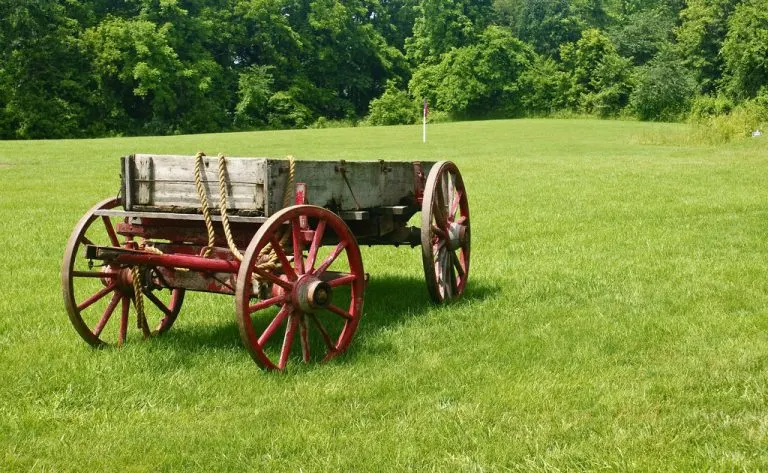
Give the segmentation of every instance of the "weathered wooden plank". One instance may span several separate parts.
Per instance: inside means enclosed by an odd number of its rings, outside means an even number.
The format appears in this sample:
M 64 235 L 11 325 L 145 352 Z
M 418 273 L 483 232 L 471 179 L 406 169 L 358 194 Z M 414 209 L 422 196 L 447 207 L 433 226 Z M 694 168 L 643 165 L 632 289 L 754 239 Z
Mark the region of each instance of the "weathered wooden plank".
M 342 219 L 347 220 L 353 220 L 357 221 L 368 220 L 370 217 L 370 213 L 367 211 L 340 211 L 338 214 Z
M 395 206 L 415 203 L 415 180 L 413 163 L 397 161 L 296 161 L 294 182 L 303 182 L 307 184 L 307 202 L 338 211 L 368 209 L 384 206 Z M 287 161 L 269 160 L 268 165 L 269 179 L 267 183 L 267 210 L 270 214 L 281 208 L 288 169 Z M 427 175 L 433 163 L 422 163 L 422 168 Z
M 409 207 L 405 205 L 400 205 L 396 206 L 383 206 L 379 208 L 382 213 L 388 215 L 404 215 Z
M 128 158 L 129 164 L 126 169 L 128 186 L 124 189 L 128 197 L 126 201 L 131 203 L 129 209 L 156 208 L 181 208 L 200 209 L 200 200 L 194 178 L 195 170 L 195 158 L 191 156 L 163 155 L 137 155 Z M 235 157 L 226 159 L 227 208 L 231 210 L 241 210 L 264 213 L 264 178 L 266 174 L 266 158 L 239 158 Z M 220 193 L 217 158 L 204 157 L 201 172 L 201 179 L 210 208 L 219 208 Z
M 339 212 L 388 207 L 393 214 L 403 213 L 405 207 L 415 207 L 416 179 L 413 162 L 402 161 L 295 161 L 294 183 L 302 182 L 307 185 L 307 202 Z M 126 158 L 123 173 L 123 188 L 127 210 L 166 210 L 184 213 L 199 211 L 200 201 L 194 181 L 195 160 L 194 156 L 137 154 Z M 235 213 L 239 211 L 248 215 L 272 215 L 282 207 L 289 171 L 288 159 L 248 158 L 231 157 L 226 160 L 226 174 L 228 209 Z M 209 205 L 215 209 L 219 204 L 218 164 L 216 157 L 203 157 L 202 179 Z M 433 163 L 421 163 L 421 167 L 426 175 Z M 294 202 L 294 188 L 288 190 L 290 203 Z
M 94 212 L 94 215 L 100 216 L 121 217 L 127 217 L 130 219 L 142 219 L 140 218 L 190 221 L 204 221 L 203 214 L 183 213 L 155 212 L 134 211 L 106 210 L 102 209 Z M 232 215 L 227 218 L 232 223 L 264 223 L 268 217 L 259 216 L 253 217 Z M 213 214 L 210 218 L 215 222 L 221 222 L 222 216 Z

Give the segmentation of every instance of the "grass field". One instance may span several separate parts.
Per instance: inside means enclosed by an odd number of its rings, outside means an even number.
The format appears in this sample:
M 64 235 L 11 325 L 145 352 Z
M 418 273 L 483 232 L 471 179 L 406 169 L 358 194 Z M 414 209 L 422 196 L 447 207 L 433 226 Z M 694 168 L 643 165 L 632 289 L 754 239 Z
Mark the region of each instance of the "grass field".
M 768 470 L 768 143 L 762 137 L 713 148 L 685 144 L 686 126 L 570 120 L 525 120 L 443 124 L 430 127 L 429 143 L 422 145 L 420 127 L 385 127 L 78 141 L 0 142 L 0 470 L 5 471 L 429 471 L 563 471 L 586 470 L 655 471 Z M 342 359 L 281 374 L 260 372 L 240 343 L 232 298 L 189 293 L 178 322 L 166 336 L 114 350 L 93 351 L 73 331 L 61 300 L 59 272 L 64 245 L 75 223 L 92 204 L 118 192 L 119 156 L 136 152 L 192 154 L 199 150 L 245 156 L 296 156 L 301 159 L 362 159 L 455 160 L 468 187 L 473 226 L 472 271 L 465 299 L 442 308 L 428 303 L 418 248 L 364 248 L 363 260 L 370 277 L 363 320 L 349 351 Z

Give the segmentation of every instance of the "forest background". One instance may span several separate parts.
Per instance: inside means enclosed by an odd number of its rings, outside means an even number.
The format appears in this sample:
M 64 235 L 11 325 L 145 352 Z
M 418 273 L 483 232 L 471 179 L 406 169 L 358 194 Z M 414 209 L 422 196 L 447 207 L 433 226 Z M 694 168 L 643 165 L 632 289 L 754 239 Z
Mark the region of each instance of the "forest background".
M 432 120 L 441 120 L 584 115 L 666 121 L 704 121 L 719 117 L 739 118 L 739 134 L 768 121 L 768 0 L 125 0 L 0 0 L 0 139 L 15 139 L 177 134 L 272 128 L 324 127 L 339 124 L 404 124 L 419 121 L 422 101 L 429 101 Z

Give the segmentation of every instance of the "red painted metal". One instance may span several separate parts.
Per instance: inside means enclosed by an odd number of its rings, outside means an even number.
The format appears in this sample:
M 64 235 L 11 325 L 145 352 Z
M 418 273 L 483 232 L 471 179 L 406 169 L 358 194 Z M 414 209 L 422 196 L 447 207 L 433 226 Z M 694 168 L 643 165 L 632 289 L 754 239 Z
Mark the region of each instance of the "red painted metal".
M 307 198 L 307 187 L 306 183 L 296 183 L 295 190 L 295 205 L 303 205 L 308 203 Z M 308 230 L 308 222 L 306 216 L 300 216 L 299 219 L 300 227 L 302 231 Z
M 302 205 L 307 204 L 307 187 L 306 183 L 298 182 L 295 186 L 295 200 L 294 205 Z
M 301 205 L 281 210 L 268 220 L 259 230 L 246 251 L 237 277 L 236 300 L 237 318 L 241 337 L 253 359 L 262 367 L 273 370 L 285 370 L 291 356 L 291 351 L 297 330 L 301 347 L 301 359 L 308 363 L 311 359 L 329 360 L 347 349 L 356 330 L 362 313 L 365 278 L 360 251 L 354 236 L 342 219 L 329 210 L 320 207 Z M 282 265 L 275 273 L 267 273 L 257 268 L 259 254 L 266 244 L 274 241 L 278 233 L 286 224 L 291 225 L 293 237 L 290 242 L 291 249 L 279 250 L 294 255 L 294 264 L 289 266 Z M 251 302 L 254 297 L 251 281 L 254 273 L 267 277 L 274 284 L 279 284 L 280 290 L 273 289 L 271 298 L 255 303 Z M 317 254 L 324 238 L 329 235 L 340 242 L 333 251 L 317 266 Z M 305 239 L 300 236 L 298 219 L 305 216 L 313 232 L 306 259 L 303 255 Z M 261 324 L 261 314 L 268 315 L 273 308 L 277 309 L 266 327 Z M 320 358 L 312 356 L 319 349 L 311 343 L 316 339 L 322 343 Z M 328 269 L 335 264 L 348 270 L 331 273 Z M 278 347 L 275 335 L 283 330 L 283 341 Z M 342 307 L 331 303 L 332 299 L 349 305 Z
M 135 253 L 120 253 L 115 255 L 113 259 L 109 259 L 110 263 L 124 265 L 156 266 L 187 269 L 193 271 L 197 271 L 213 273 L 237 273 L 240 265 L 237 260 L 232 261 L 214 258 L 207 258 L 200 256 L 195 256 L 171 254 L 157 254 L 145 252 L 137 252 Z

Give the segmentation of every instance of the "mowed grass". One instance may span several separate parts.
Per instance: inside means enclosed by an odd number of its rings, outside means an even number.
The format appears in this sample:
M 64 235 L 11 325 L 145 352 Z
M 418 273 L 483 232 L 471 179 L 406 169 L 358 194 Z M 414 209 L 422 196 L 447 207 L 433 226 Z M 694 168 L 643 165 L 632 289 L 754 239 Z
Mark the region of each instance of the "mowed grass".
M 768 463 L 768 143 L 761 137 L 715 148 L 685 144 L 686 126 L 619 122 L 523 120 L 431 125 L 427 145 L 421 143 L 421 127 L 386 127 L 76 141 L 0 142 L 0 471 L 70 471 L 530 471 L 616 470 L 627 471 L 766 470 Z M 363 248 L 363 260 L 370 277 L 363 321 L 347 355 L 326 365 L 296 366 L 287 374 L 260 372 L 240 343 L 231 297 L 189 293 L 178 321 L 168 335 L 146 342 L 134 341 L 122 349 L 93 351 L 74 333 L 60 297 L 59 268 L 66 240 L 80 216 L 94 203 L 118 192 L 120 156 L 136 152 L 192 154 L 199 150 L 236 156 L 296 156 L 300 159 L 455 160 L 468 187 L 473 228 L 470 283 L 464 300 L 441 308 L 428 302 L 418 248 Z

